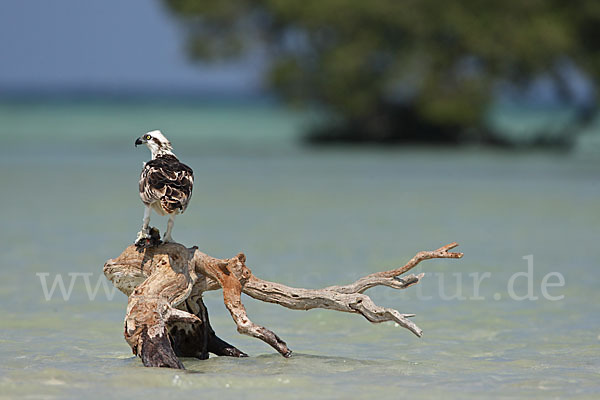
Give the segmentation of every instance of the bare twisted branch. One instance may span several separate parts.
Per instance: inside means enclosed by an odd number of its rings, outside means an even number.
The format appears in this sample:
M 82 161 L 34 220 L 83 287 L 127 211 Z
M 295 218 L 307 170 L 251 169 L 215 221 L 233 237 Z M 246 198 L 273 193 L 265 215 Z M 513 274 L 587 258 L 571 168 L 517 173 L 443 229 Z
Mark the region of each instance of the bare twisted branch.
M 368 289 L 379 285 L 399 289 L 404 289 L 418 283 L 424 274 L 401 276 L 424 260 L 436 258 L 461 258 L 464 254 L 448 251 L 458 246 L 455 242 L 433 251 L 423 251 L 418 253 L 401 268 L 370 274 L 350 284 L 316 289 L 293 288 L 279 283 L 266 281 L 254 276 L 245 264 L 246 256 L 241 253 L 231 259 L 218 259 L 204 254 L 195 247 L 189 249 L 179 244 L 172 243 L 145 250 L 142 254 L 131 245 L 116 259 L 107 261 L 104 270 L 105 274 L 119 289 L 130 297 L 126 321 L 125 337 L 136 354 L 143 358 L 145 365 L 183 367 L 175 355 L 168 339 L 168 331 L 176 323 L 184 341 L 191 336 L 185 336 L 185 331 L 194 331 L 190 327 L 204 321 L 198 318 L 199 313 L 191 313 L 180 309 L 186 305 L 190 296 L 200 300 L 204 291 L 222 289 L 225 303 L 240 333 L 255 337 L 269 344 L 285 357 L 291 356 L 291 352 L 284 341 L 268 329 L 253 323 L 248 317 L 241 299 L 242 292 L 258 300 L 278 304 L 290 309 L 305 310 L 320 308 L 359 314 L 372 323 L 393 321 L 418 336 L 422 336 L 422 330 L 408 318 L 415 314 L 404 314 L 394 309 L 377 306 L 364 292 Z M 221 355 L 245 356 L 243 352 L 215 337 L 210 344 Z M 192 343 L 185 341 L 186 354 L 196 354 Z

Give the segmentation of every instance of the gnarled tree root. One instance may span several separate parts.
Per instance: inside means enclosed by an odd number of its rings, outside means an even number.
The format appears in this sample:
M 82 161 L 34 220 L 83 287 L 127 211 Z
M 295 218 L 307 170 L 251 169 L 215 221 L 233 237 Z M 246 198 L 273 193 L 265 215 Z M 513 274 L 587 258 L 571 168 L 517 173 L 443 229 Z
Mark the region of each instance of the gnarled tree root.
M 242 292 L 258 300 L 275 303 L 291 309 L 305 310 L 319 308 L 360 314 L 373 323 L 393 321 L 420 337 L 423 331 L 409 319 L 415 314 L 403 314 L 394 309 L 377 306 L 364 292 L 371 287 L 382 285 L 397 289 L 403 289 L 418 283 L 424 274 L 401 276 L 423 260 L 435 258 L 460 258 L 464 254 L 448 251 L 458 245 L 453 243 L 433 251 L 418 252 L 405 266 L 393 270 L 371 274 L 348 285 L 327 287 L 322 289 L 295 288 L 257 278 L 245 264 L 245 255 L 241 253 L 231 259 L 218 259 L 204 254 L 195 247 L 189 248 L 177 243 L 168 243 L 142 250 L 130 245 L 119 257 L 107 261 L 104 267 L 104 274 L 115 286 L 129 297 L 125 325 L 125 338 L 135 354 L 141 357 L 145 366 L 184 368 L 178 357 L 208 358 L 208 353 L 225 356 L 246 357 L 245 353 L 217 337 L 210 325 L 206 308 L 202 300 L 202 292 L 222 289 L 225 304 L 236 324 L 238 332 L 260 339 L 271 346 L 286 358 L 292 353 L 284 341 L 267 328 L 254 324 L 248 317 L 240 298 Z

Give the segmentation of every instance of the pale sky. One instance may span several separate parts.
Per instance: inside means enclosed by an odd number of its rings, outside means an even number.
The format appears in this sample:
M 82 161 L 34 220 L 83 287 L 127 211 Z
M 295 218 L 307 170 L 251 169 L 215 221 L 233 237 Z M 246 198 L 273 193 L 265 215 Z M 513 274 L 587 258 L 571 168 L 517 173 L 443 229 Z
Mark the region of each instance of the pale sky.
M 184 35 L 179 25 L 158 0 L 19 0 L 15 1 L 0 1 L 0 89 L 52 90 L 71 89 L 95 90 L 196 91 L 252 92 L 260 88 L 261 62 L 259 58 L 226 65 L 192 65 L 186 57 Z

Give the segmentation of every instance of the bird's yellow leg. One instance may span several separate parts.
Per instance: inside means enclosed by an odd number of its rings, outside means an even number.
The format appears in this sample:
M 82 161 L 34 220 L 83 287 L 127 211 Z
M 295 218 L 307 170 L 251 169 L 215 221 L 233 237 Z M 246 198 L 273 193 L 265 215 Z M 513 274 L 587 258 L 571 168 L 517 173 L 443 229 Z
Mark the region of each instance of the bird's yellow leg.
M 136 243 L 138 243 L 142 240 L 151 238 L 150 237 L 149 227 L 150 219 L 150 213 L 151 209 L 149 206 L 145 206 L 143 221 L 142 230 L 138 233 L 135 244 Z
M 174 224 L 175 217 L 175 213 L 169 215 L 169 220 L 168 220 L 166 232 L 165 232 L 163 240 L 166 243 L 173 242 L 173 240 L 171 234 Z

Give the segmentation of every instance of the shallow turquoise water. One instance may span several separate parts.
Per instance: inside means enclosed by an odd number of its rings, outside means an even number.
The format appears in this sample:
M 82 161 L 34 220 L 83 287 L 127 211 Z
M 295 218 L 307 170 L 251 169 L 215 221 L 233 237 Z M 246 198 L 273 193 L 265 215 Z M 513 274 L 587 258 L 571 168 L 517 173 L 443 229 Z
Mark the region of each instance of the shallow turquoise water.
M 84 398 L 191 396 L 254 398 L 401 398 L 469 398 L 492 397 L 551 398 L 600 396 L 599 234 L 600 230 L 600 162 L 597 158 L 547 154 L 511 154 L 477 150 L 368 149 L 309 150 L 299 147 L 294 139 L 306 120 L 293 113 L 267 107 L 183 107 L 152 105 L 20 105 L 1 105 L 0 185 L 2 189 L 0 311 L 0 398 Z M 100 285 L 96 298 L 90 301 L 82 274 L 87 274 L 92 290 L 101 279 L 104 260 L 118 255 L 138 232 L 143 210 L 137 196 L 137 176 L 148 151 L 132 146 L 144 120 L 150 130 L 161 125 L 174 143 L 176 151 L 196 172 L 195 194 L 187 213 L 176 221 L 174 238 L 188 245 L 195 244 L 214 256 L 229 257 L 243 250 L 255 275 L 294 286 L 317 287 L 349 282 L 363 275 L 402 264 L 417 252 L 457 241 L 464 260 L 426 260 L 415 271 L 427 273 L 421 284 L 401 292 L 379 287 L 368 291 L 376 303 L 418 315 L 412 319 L 425 331 L 421 339 L 390 323 L 373 325 L 358 316 L 322 310 L 293 311 L 245 298 L 252 321 L 272 328 L 294 350 L 294 357 L 285 360 L 260 341 L 238 335 L 217 291 L 206 295 L 216 333 L 251 355 L 248 359 L 212 358 L 206 361 L 184 359 L 187 371 L 142 368 L 121 336 L 126 297 L 118 292 L 111 300 Z M 45 276 L 50 287 L 58 273 L 64 278 L 67 290 L 74 275 L 72 294 L 65 302 L 58 287 L 47 302 L 41 280 Z M 532 300 L 517 300 L 528 293 L 528 282 L 523 276 L 516 278 L 512 298 L 508 284 L 515 273 L 528 271 L 527 255 L 533 255 Z M 546 274 L 557 272 L 564 278 L 564 285 L 548 287 L 546 297 L 540 288 Z M 154 215 L 152 223 L 163 229 L 167 221 Z M 472 282 L 486 272 L 477 291 Z M 560 284 L 556 274 L 546 282 Z

